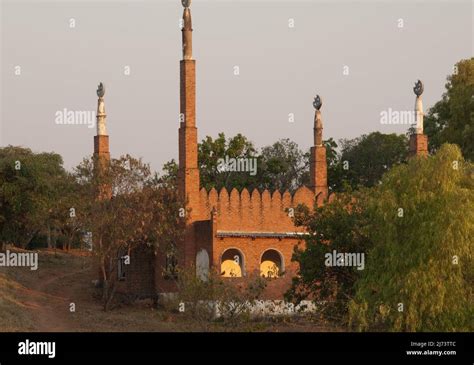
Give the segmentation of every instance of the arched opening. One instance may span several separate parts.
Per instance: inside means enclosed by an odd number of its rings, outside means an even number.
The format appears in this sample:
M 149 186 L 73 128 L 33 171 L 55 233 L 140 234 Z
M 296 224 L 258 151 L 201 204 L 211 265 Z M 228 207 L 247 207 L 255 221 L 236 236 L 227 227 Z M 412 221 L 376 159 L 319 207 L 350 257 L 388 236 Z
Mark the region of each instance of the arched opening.
M 221 277 L 242 277 L 244 274 L 244 259 L 243 255 L 240 250 L 233 248 L 227 250 L 222 254 L 221 261 Z
M 273 278 L 279 277 L 279 276 L 283 271 L 283 262 L 281 254 L 277 250 L 271 249 L 264 252 L 261 258 L 260 269 L 260 274 L 262 277 Z
M 202 249 L 197 253 L 196 258 L 196 271 L 197 277 L 204 281 L 207 281 L 209 277 L 209 256 L 206 250 Z

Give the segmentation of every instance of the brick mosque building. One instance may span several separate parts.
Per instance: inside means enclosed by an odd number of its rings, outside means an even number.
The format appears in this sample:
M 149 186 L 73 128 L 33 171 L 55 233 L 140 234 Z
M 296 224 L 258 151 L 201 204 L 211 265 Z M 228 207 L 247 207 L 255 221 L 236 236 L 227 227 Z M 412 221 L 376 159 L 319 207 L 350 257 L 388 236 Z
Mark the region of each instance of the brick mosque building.
M 243 282 L 253 275 L 259 275 L 269 278 L 263 297 L 269 299 L 281 299 L 297 272 L 297 264 L 291 260 L 295 245 L 302 245 L 303 229 L 295 226 L 292 220 L 292 209 L 303 203 L 310 208 L 321 205 L 330 198 L 328 191 L 326 152 L 322 137 L 321 99 L 317 96 L 314 101 L 315 114 L 313 131 L 314 139 L 310 159 L 310 184 L 299 188 L 294 193 L 277 191 L 237 190 L 228 191 L 224 188 L 218 192 L 214 188 L 209 191 L 200 187 L 200 175 L 198 163 L 198 136 L 196 118 L 196 61 L 192 55 L 192 24 L 189 0 L 182 0 L 184 8 L 182 34 L 183 58 L 180 62 L 180 108 L 178 189 L 182 198 L 187 201 L 187 220 L 184 240 L 178 244 L 180 266 L 195 268 L 197 276 L 204 276 L 212 270 L 237 283 Z M 118 272 L 124 280 L 123 287 L 129 292 L 143 297 L 176 291 L 175 281 L 169 274 L 169 265 L 175 265 L 176 259 L 162 252 L 154 253 L 145 247 L 130 252 L 130 264 Z M 422 130 L 422 114 L 421 95 L 423 86 L 420 81 L 415 90 L 417 97 L 416 105 L 418 128 L 410 139 L 410 154 L 427 155 L 427 139 Z M 103 106 L 103 92 L 98 92 L 99 98 L 97 134 L 94 138 L 94 153 L 106 160 L 110 158 L 108 136 L 105 129 L 105 110 Z

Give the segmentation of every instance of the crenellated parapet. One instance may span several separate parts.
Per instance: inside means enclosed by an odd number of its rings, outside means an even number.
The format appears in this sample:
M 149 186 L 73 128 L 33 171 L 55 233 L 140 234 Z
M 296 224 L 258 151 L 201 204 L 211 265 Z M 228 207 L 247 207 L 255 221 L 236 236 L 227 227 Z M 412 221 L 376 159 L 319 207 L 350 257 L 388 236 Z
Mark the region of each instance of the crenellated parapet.
M 216 212 L 216 220 L 219 230 L 245 231 L 284 232 L 295 232 L 296 229 L 292 220 L 293 214 L 293 209 L 300 204 L 304 204 L 311 209 L 315 203 L 315 196 L 313 191 L 307 187 L 301 187 L 293 194 L 286 190 L 283 194 L 278 191 L 271 192 L 268 190 L 261 191 L 254 189 L 251 193 L 245 188 L 240 192 L 235 188 L 228 192 L 226 188 L 222 188 L 219 192 L 214 188 L 207 192 L 205 188 L 200 189 L 200 211 L 203 212 L 202 219 L 209 219 L 211 211 L 215 208 Z

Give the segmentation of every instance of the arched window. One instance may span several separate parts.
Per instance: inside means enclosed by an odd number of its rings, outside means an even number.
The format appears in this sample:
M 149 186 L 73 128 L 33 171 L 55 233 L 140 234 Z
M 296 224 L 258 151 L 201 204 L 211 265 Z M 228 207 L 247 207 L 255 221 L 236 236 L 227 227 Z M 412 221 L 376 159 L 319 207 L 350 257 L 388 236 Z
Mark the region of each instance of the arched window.
M 206 250 L 202 249 L 197 253 L 196 258 L 196 273 L 197 277 L 204 281 L 207 281 L 209 277 L 209 256 Z
M 269 249 L 263 253 L 261 258 L 260 269 L 260 274 L 262 277 L 273 278 L 279 277 L 283 271 L 283 262 L 282 255 L 278 251 L 273 249 Z
M 221 261 L 221 276 L 226 277 L 241 277 L 245 275 L 244 264 L 244 258 L 242 253 L 240 250 L 233 248 L 227 250 L 222 254 Z

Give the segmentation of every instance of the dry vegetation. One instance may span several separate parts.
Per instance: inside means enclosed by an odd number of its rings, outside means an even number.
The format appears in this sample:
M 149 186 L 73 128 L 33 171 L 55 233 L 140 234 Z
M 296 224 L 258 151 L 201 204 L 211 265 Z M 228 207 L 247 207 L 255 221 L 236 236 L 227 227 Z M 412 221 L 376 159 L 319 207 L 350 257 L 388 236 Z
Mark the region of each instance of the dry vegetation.
M 283 332 L 292 331 L 335 331 L 334 327 L 322 324 L 319 319 L 307 317 L 295 319 L 284 318 L 261 320 L 247 320 L 230 327 L 225 323 L 218 321 L 207 321 L 195 320 L 179 313 L 177 310 L 159 309 L 150 301 L 139 301 L 132 304 L 127 304 L 118 298 L 112 310 L 104 313 L 100 299 L 100 290 L 94 288 L 92 281 L 96 278 L 91 268 L 92 257 L 82 252 L 74 251 L 66 253 L 60 251 L 42 250 L 39 254 L 39 267 L 37 271 L 32 271 L 28 268 L 0 268 L 0 331 L 64 331 L 68 332 L 85 331 L 227 331 L 266 331 Z M 75 303 L 76 310 L 73 314 L 69 309 L 70 303 Z

